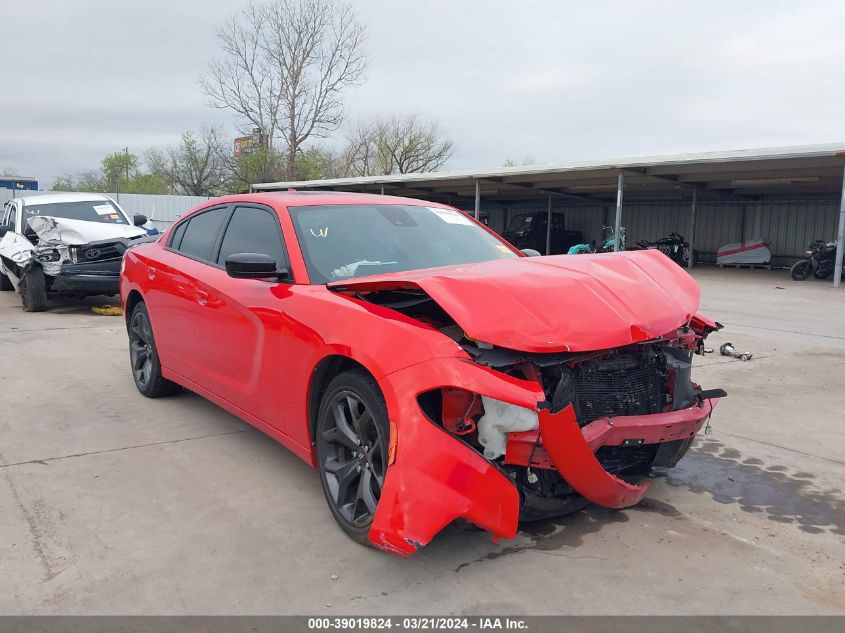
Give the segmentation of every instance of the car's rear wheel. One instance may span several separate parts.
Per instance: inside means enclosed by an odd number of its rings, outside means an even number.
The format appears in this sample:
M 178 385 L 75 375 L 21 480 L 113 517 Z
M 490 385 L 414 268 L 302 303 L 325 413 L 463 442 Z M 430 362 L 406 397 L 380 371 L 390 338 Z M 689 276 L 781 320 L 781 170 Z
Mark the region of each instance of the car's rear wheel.
M 24 311 L 29 312 L 39 312 L 47 310 L 47 292 L 45 275 L 40 267 L 34 265 L 24 272 L 20 282 L 19 289 L 20 294 Z
M 0 273 L 0 291 L 9 291 L 14 290 L 14 287 L 7 275 L 1 272 Z
M 342 529 L 353 539 L 362 544 L 368 544 L 368 535 L 384 483 L 388 461 L 389 423 L 383 397 L 374 380 L 362 370 L 350 370 L 340 374 L 331 381 L 322 398 L 318 415 L 316 434 L 317 454 L 322 487 L 333 516 Z
M 138 391 L 146 397 L 154 398 L 172 395 L 180 389 L 179 385 L 162 377 L 161 367 L 148 312 L 144 303 L 140 301 L 133 309 L 129 324 L 129 338 L 130 360 L 133 377 Z

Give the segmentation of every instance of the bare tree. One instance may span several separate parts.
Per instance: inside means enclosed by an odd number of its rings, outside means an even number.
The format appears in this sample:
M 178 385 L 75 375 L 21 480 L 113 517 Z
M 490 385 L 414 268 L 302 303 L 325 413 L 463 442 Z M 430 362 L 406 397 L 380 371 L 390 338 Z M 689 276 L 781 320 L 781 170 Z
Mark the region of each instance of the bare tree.
M 271 150 L 276 139 L 282 142 L 285 154 L 287 178 L 295 177 L 297 153 L 310 137 L 322 138 L 338 128 L 343 118 L 342 90 L 348 86 L 360 83 L 366 68 L 366 57 L 363 51 L 365 31 L 350 5 L 340 0 L 272 0 L 264 3 L 248 5 L 241 13 L 224 24 L 217 35 L 223 55 L 211 63 L 208 74 L 202 81 L 203 88 L 215 106 L 234 110 L 249 124 L 259 129 L 266 139 L 266 149 Z
M 356 177 L 360 176 L 381 175 L 377 163 L 378 146 L 377 135 L 377 126 L 374 122 L 365 123 L 360 121 L 346 133 L 346 145 L 342 155 L 345 175 Z
M 359 124 L 347 137 L 347 146 L 344 154 L 349 174 L 355 176 L 412 173 L 434 171 L 442 167 L 454 154 L 454 144 L 436 122 L 422 120 L 416 115 L 408 115 L 376 120 L 367 124 Z
M 266 53 L 266 43 L 269 37 L 265 6 L 250 3 L 237 15 L 230 17 L 217 31 L 216 36 L 222 55 L 210 62 L 208 72 L 199 82 L 214 107 L 232 110 L 242 117 L 244 124 L 243 132 L 252 131 L 248 128 L 257 128 L 261 138 L 265 140 L 267 149 L 272 149 L 272 143 L 279 126 L 279 114 L 281 106 L 282 79 Z
M 204 127 L 198 136 L 191 132 L 183 133 L 180 144 L 160 149 L 153 148 L 148 152 L 147 159 L 152 173 L 156 174 L 169 184 L 175 193 L 187 195 L 204 196 L 217 195 L 223 191 L 227 173 L 227 167 L 224 157 L 226 151 L 222 133 L 218 128 Z
M 517 162 L 509 157 L 507 157 L 505 161 L 502 165 L 502 167 L 514 167 L 519 165 L 526 166 L 536 165 L 537 164 L 534 158 L 530 155 L 526 155 L 520 163 Z

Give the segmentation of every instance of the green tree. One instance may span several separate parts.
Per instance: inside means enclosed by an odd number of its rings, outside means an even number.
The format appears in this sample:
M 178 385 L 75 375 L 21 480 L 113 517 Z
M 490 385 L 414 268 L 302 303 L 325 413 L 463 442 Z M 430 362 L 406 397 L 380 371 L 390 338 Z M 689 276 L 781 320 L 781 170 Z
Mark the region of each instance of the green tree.
M 129 181 L 122 184 L 120 191 L 124 193 L 153 194 L 167 194 L 172 191 L 167 181 L 157 174 L 151 173 L 136 173 Z
M 187 132 L 183 133 L 179 144 L 161 148 L 152 148 L 147 154 L 147 160 L 152 174 L 156 174 L 174 193 L 187 195 L 204 196 L 218 195 L 225 191 L 229 174 L 224 156 L 228 148 L 224 148 L 222 130 L 206 127 L 198 134 Z
M 74 174 L 68 174 L 58 177 L 53 185 L 52 190 L 59 191 L 97 192 L 110 193 L 130 193 L 163 194 L 170 192 L 168 183 L 157 174 L 141 172 L 139 168 L 140 161 L 136 155 L 125 152 L 116 152 L 106 156 L 101 162 L 101 170 L 91 170 Z
M 128 152 L 114 152 L 106 156 L 101 163 L 101 169 L 105 185 L 110 192 L 127 191 L 131 180 L 138 175 L 139 160 L 136 155 Z
M 54 183 L 52 189 L 56 191 L 100 192 L 108 192 L 100 172 L 91 170 L 92 171 L 83 172 L 76 174 L 67 174 L 59 177 Z

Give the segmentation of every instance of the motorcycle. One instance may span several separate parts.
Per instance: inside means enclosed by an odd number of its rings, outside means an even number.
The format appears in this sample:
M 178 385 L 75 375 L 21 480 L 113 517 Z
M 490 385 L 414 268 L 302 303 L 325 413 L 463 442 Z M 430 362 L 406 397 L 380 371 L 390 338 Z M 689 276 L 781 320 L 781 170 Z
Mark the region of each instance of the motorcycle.
M 603 229 L 608 236 L 600 247 L 596 247 L 595 241 L 591 244 L 583 243 L 577 244 L 573 246 L 568 250 L 568 254 L 586 254 L 595 253 L 614 252 L 614 247 L 615 237 L 613 231 L 613 227 L 604 226 Z M 620 227 L 620 239 L 619 250 L 625 250 L 625 235 L 626 237 L 625 227 Z
M 695 265 L 696 255 L 690 248 L 689 244 L 678 232 L 672 232 L 668 236 L 661 238 L 654 242 L 650 242 L 646 240 L 641 240 L 637 242 L 637 246 L 642 249 L 654 249 L 658 250 L 682 267 L 688 266 L 690 257 L 693 257 L 693 265 Z
M 836 242 L 826 242 L 823 240 L 815 240 L 810 243 L 806 252 L 808 257 L 794 263 L 790 270 L 791 279 L 798 281 L 802 281 L 808 279 L 811 274 L 817 279 L 826 279 L 834 272 L 836 253 Z M 843 272 L 845 272 L 845 264 L 843 264 Z

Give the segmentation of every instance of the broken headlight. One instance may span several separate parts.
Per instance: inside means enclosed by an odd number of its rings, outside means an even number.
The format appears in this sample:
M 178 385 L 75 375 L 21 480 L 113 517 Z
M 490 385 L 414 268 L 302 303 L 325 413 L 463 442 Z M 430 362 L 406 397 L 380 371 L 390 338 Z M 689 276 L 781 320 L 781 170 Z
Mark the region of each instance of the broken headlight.
M 537 411 L 514 405 L 486 396 L 457 388 L 445 387 L 423 393 L 418 396 L 418 403 L 426 416 L 449 432 L 460 437 L 490 460 L 498 459 L 505 454 L 509 433 L 530 431 L 539 429 L 539 421 Z
M 52 249 L 39 252 L 36 257 L 41 262 L 55 262 L 60 261 L 61 255 L 57 249 Z

